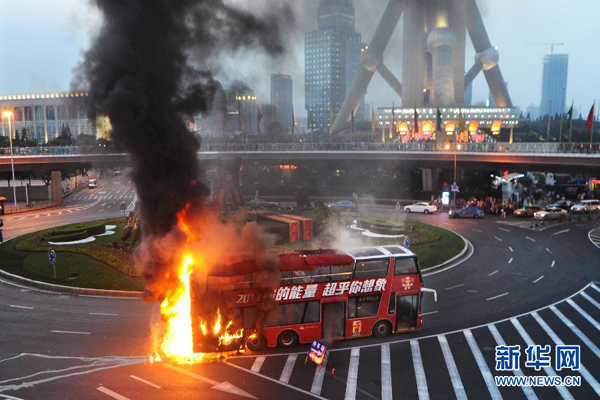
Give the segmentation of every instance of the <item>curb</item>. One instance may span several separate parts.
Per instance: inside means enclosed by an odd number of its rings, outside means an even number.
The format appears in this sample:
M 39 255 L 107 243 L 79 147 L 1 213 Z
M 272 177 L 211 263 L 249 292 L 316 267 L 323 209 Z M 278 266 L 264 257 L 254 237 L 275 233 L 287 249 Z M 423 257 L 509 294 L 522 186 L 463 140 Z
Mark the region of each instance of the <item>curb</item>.
M 455 267 L 461 264 L 466 261 L 472 256 L 474 252 L 474 248 L 470 241 L 463 236 L 453 231 L 449 231 L 460 237 L 463 241 L 465 245 L 463 249 L 459 254 L 443 263 L 437 265 L 426 269 L 422 271 L 424 277 L 425 276 L 432 275 L 437 273 L 442 272 Z

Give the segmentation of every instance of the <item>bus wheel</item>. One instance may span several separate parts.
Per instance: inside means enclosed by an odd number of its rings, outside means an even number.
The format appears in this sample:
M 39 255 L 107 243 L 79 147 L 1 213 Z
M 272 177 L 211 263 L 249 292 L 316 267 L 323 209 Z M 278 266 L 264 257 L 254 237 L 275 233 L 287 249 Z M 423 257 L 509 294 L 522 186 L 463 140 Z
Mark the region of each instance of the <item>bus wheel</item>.
M 266 341 L 263 335 L 252 334 L 246 341 L 246 346 L 249 350 L 254 351 L 259 351 L 264 349 L 265 347 Z
M 383 320 L 385 321 L 380 321 L 375 324 L 373 328 L 373 336 L 379 338 L 385 337 L 389 335 L 391 332 L 391 324 L 387 321 Z
M 289 348 L 293 347 L 297 345 L 299 341 L 299 338 L 297 333 L 291 330 L 286 330 L 281 333 L 278 337 L 277 342 L 279 347 L 285 348 Z

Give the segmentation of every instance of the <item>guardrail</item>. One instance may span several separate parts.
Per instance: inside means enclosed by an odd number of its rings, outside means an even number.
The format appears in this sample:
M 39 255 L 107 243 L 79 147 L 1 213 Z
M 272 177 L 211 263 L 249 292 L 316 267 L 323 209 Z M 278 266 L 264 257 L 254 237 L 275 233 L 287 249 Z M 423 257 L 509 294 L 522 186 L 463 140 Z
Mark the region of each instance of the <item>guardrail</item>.
M 349 152 L 407 151 L 414 152 L 502 153 L 567 154 L 600 154 L 600 143 L 587 144 L 581 143 L 515 143 L 495 142 L 473 143 L 440 143 L 433 141 L 404 143 L 398 142 L 385 143 L 363 142 L 340 142 L 336 143 L 326 142 L 276 143 L 248 143 L 244 144 L 222 143 L 203 143 L 199 152 L 334 152 L 338 151 Z M 67 146 L 63 147 L 46 147 L 14 148 L 14 156 L 89 155 L 114 155 L 123 154 L 112 149 L 100 148 L 93 146 Z M 10 156 L 10 148 L 0 148 L 0 158 Z

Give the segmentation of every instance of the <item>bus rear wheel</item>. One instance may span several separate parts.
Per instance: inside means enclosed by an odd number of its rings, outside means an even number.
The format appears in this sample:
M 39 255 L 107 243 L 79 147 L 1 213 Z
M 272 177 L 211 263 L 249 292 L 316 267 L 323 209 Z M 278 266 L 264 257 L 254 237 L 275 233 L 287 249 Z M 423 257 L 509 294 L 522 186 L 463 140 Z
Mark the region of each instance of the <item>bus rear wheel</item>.
M 291 330 L 286 330 L 281 333 L 278 337 L 277 342 L 279 347 L 285 348 L 289 348 L 293 347 L 297 345 L 299 341 L 299 338 L 297 333 Z
M 385 337 L 389 335 L 391 332 L 391 325 L 389 321 L 379 321 L 374 325 L 373 330 L 373 336 L 379 338 Z
M 253 334 L 248 338 L 246 342 L 246 346 L 249 350 L 254 351 L 259 351 L 264 349 L 266 344 L 266 339 L 261 335 Z

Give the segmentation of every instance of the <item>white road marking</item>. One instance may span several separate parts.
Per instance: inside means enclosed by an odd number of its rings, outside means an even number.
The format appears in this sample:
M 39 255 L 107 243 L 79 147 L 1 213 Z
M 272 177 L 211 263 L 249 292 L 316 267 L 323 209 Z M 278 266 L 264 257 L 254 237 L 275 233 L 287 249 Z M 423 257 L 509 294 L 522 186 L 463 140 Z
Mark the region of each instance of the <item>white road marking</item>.
M 58 212 L 59 217 L 61 214 L 62 216 L 62 212 Z
M 534 283 L 534 284 L 540 281 L 544 278 L 544 275 L 541 276 L 532 282 Z
M 23 309 L 33 310 L 35 308 L 31 307 L 25 306 L 14 305 L 10 305 L 10 307 L 14 308 Z
M 534 346 L 535 344 L 532 339 L 520 323 L 516 318 L 509 319 L 513 325 L 517 330 L 528 346 Z M 574 399 L 568 390 L 563 386 L 556 386 L 556 388 L 564 399 Z M 542 327 L 545 331 L 545 322 L 539 317 L 535 311 L 531 313 L 531 314 Z M 542 367 L 548 376 L 557 376 L 555 370 L 549 367 Z M 552 338 L 552 334 L 548 336 Z
M 511 252 L 515 252 L 514 251 L 510 245 L 509 247 L 508 247 Z
M 478 290 L 476 290 L 470 289 L 472 290 L 467 290 L 468 293 L 478 293 Z
M 50 217 L 51 215 L 51 213 L 49 213 L 48 212 L 47 217 Z
M 100 213 L 101 213 L 105 210 L 103 209 L 102 209 L 97 212 Z
M 120 314 L 113 313 L 109 313 L 93 312 L 89 312 L 89 315 L 107 316 L 117 316 Z
M 102 386 L 101 386 L 97 388 L 97 390 L 115 399 L 120 400 L 129 400 L 128 398 L 117 393 L 109 389 Z
M 591 297 L 590 296 L 583 292 L 582 291 L 582 296 L 585 298 L 597 308 L 600 309 L 600 303 L 599 303 Z M 593 284 L 592 287 L 594 287 L 598 292 L 598 290 Z
M 138 377 L 134 375 L 130 375 L 130 377 L 136 380 L 146 384 L 157 389 L 161 389 L 161 386 L 157 385 L 142 378 Z
M 512 256 L 508 262 L 508 264 L 511 264 L 513 260 Z
M 419 400 L 428 400 L 429 396 L 426 378 L 419 345 L 418 340 L 410 340 L 410 344 L 411 348 L 413 365 L 416 378 L 418 394 Z
M 568 299 L 567 302 L 569 304 L 581 315 L 589 322 L 598 330 L 600 330 L 600 324 L 592 317 L 578 305 L 571 299 Z
M 551 254 L 553 254 L 551 250 L 550 249 L 546 247 L 546 251 Z
M 33 219 L 36 219 L 40 217 L 40 215 L 38 214 L 36 215 L 35 215 Z
M 445 288 L 445 290 L 449 290 L 464 286 L 464 284 L 459 284 L 457 285 Z
M 360 348 L 354 348 L 351 350 L 350 361 L 347 379 L 345 396 L 345 400 L 355 400 L 356 396 L 357 383 L 358 375 L 359 362 L 360 358 Z
M 594 352 L 597 357 L 600 357 L 600 353 L 597 348 L 579 329 L 575 327 L 573 323 L 564 316 L 561 312 L 557 310 L 555 306 L 550 306 L 551 309 L 562 321 L 566 325 Z M 532 315 L 537 322 L 548 335 L 556 345 L 564 345 L 564 343 L 546 322 L 534 311 Z M 581 362 L 579 371 L 580 375 L 587 381 L 595 392 L 600 396 L 600 385 L 588 370 L 587 370 Z M 547 368 L 555 375 L 557 375 L 552 368 Z M 561 385 L 556 388 L 559 389 Z M 569 392 L 565 389 L 567 393 Z M 548 371 L 546 371 L 549 375 Z
M 382 400 L 393 400 L 392 386 L 391 363 L 390 352 L 390 348 L 389 343 L 381 344 L 381 374 L 382 396 Z
M 495 325 L 491 323 L 488 327 L 498 345 L 502 346 L 506 346 L 506 343 L 499 332 Z M 528 400 L 534 400 L 538 399 L 538 398 L 533 390 L 530 386 L 522 386 L 523 391 Z M 516 376 L 524 376 L 523 371 L 519 368 L 513 371 Z
M 439 313 L 439 310 L 435 310 L 437 311 L 426 312 L 421 314 L 422 316 L 434 314 Z
M 533 242 L 536 242 L 536 240 L 530 237 L 526 236 L 526 240 L 527 239 Z
M 479 348 L 473 336 L 471 331 L 468 329 L 463 331 L 468 343 L 471 350 L 482 375 L 489 392 L 493 400 L 502 400 L 502 396 L 498 388 L 495 383 L 492 375 Z
M 258 373 L 259 373 L 266 358 L 267 357 L 261 356 L 256 358 L 251 368 L 252 371 Z
M 488 276 L 492 276 L 499 272 L 499 270 L 495 270 L 495 271 L 489 274 L 488 275 Z
M 166 367 L 203 382 L 208 384 L 212 386 L 212 389 L 223 391 L 229 393 L 237 394 L 237 395 L 251 398 L 256 399 L 256 397 L 238 388 L 230 383 L 226 381 L 221 383 L 208 378 L 189 371 L 183 368 L 178 367 L 170 364 L 162 364 Z
M 508 232 L 512 232 L 508 229 L 502 228 L 499 227 L 498 229 L 502 231 Z
M 298 356 L 298 354 L 290 354 L 287 359 L 283 370 L 279 379 L 279 381 L 288 384 L 296 361 Z
M 455 362 L 450 348 L 445 335 L 439 335 L 438 338 L 443 354 L 453 387 L 457 400 L 466 400 L 467 396 Z
M 52 330 L 49 332 L 56 333 L 72 334 L 85 335 L 89 335 L 92 333 L 90 332 L 86 332 L 68 331 L 56 330 Z
M 567 230 L 562 230 L 553 234 L 553 236 L 555 236 L 563 233 L 567 233 L 571 230 L 569 229 L 565 229 Z
M 502 239 L 496 236 L 495 235 L 495 239 L 501 242 L 502 242 Z
M 551 266 L 552 267 L 554 267 L 556 262 L 554 261 L 556 260 L 553 260 Z
M 325 357 L 319 371 L 319 368 L 315 367 L 315 373 L 311 387 L 311 393 L 315 394 L 320 396 L 323 382 L 325 375 L 326 368 L 327 364 L 327 357 L 326 359 Z
M 474 229 L 474 228 L 471 230 L 478 232 L 478 233 L 482 233 L 484 232 L 478 229 Z
M 509 292 L 505 292 L 505 293 L 495 296 L 485 299 L 488 301 L 503 297 L 509 294 Z

